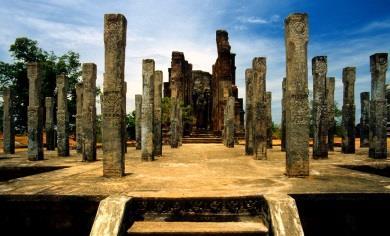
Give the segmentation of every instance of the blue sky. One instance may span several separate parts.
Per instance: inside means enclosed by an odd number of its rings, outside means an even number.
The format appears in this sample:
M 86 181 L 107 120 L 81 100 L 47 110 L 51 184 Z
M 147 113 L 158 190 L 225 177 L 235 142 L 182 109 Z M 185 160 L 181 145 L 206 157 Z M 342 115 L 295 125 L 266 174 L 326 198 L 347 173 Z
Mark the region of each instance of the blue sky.
M 357 66 L 357 76 L 355 94 L 356 100 L 357 120 L 360 116 L 360 92 L 370 90 L 369 56 L 375 52 L 390 52 L 390 2 L 385 0 L 346 0 L 342 1 L 324 0 L 206 0 L 134 0 L 130 1 L 120 0 L 105 1 L 101 0 L 15 0 L 11 1 L 0 0 L 2 7 L 0 11 L 0 60 L 9 61 L 8 47 L 17 37 L 26 36 L 38 41 L 43 49 L 60 54 L 73 50 L 80 53 L 82 62 L 95 62 L 98 66 L 98 85 L 102 84 L 104 60 L 103 29 L 103 14 L 108 13 L 123 13 L 128 20 L 126 58 L 126 80 L 128 84 L 127 103 L 128 110 L 134 110 L 134 95 L 141 92 L 141 59 L 152 58 L 156 60 L 156 68 L 163 71 L 166 81 L 170 62 L 170 55 L 173 50 L 183 51 L 188 61 L 193 64 L 194 69 L 199 69 L 211 72 L 211 67 L 217 56 L 214 32 L 218 29 L 226 29 L 229 33 L 232 52 L 236 53 L 237 79 L 240 97 L 245 97 L 244 78 L 244 70 L 249 67 L 254 56 L 267 56 L 267 90 L 273 91 L 273 121 L 280 123 L 281 82 L 285 72 L 284 19 L 288 14 L 295 12 L 305 12 L 309 14 L 309 46 L 308 50 L 309 70 L 309 88 L 312 89 L 311 58 L 320 55 L 328 55 L 328 76 L 336 76 L 336 101 L 342 106 L 342 68 L 348 66 Z

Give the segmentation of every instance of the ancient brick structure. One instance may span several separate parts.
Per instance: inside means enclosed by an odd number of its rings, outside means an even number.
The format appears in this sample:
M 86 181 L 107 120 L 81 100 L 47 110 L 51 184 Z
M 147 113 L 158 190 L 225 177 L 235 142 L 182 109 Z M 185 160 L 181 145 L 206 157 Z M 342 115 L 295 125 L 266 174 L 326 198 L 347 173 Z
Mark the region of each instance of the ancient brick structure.
M 244 114 L 242 99 L 238 98 L 238 89 L 235 85 L 235 54 L 230 53 L 230 47 L 228 39 L 228 33 L 223 30 L 218 30 L 216 34 L 218 57 L 213 67 L 213 72 L 212 76 L 207 72 L 197 70 L 193 71 L 192 65 L 185 60 L 184 53 L 176 51 L 172 52 L 171 68 L 169 68 L 169 81 L 163 83 L 164 91 L 164 97 L 178 98 L 178 103 L 187 106 L 191 106 L 193 111 L 193 115 L 196 119 L 196 129 L 201 131 L 212 130 L 217 135 L 221 135 L 223 128 L 223 120 L 224 108 L 229 96 L 235 96 L 235 124 L 237 132 L 243 132 Z M 183 132 L 187 134 L 191 133 L 193 129 L 190 124 L 186 123 Z
M 369 129 L 370 101 L 370 93 L 368 92 L 364 92 L 360 93 L 361 110 L 360 127 L 360 147 L 369 147 Z
M 57 76 L 57 132 L 57 146 L 58 156 L 64 157 L 69 156 L 69 120 L 68 107 L 67 98 L 68 82 L 68 78 L 63 74 Z
M 342 138 L 342 153 L 355 153 L 355 115 L 354 92 L 354 86 L 356 78 L 356 67 L 347 67 L 343 69 L 343 82 L 344 86 L 342 114 L 343 135 Z
M 328 121 L 327 106 L 327 56 L 317 56 L 312 59 L 313 90 L 313 105 L 314 127 L 313 155 L 313 159 L 320 159 L 328 157 L 328 129 L 327 125 Z
M 42 133 L 43 125 L 43 113 L 41 93 L 41 87 L 43 72 L 42 65 L 37 62 L 32 62 L 27 64 L 27 76 L 29 80 L 29 94 L 28 117 L 28 159 L 32 161 L 43 160 L 44 156 L 43 149 L 43 137 Z
M 226 108 L 224 112 L 224 130 L 223 135 L 224 133 L 224 143 L 226 147 L 233 148 L 234 146 L 234 138 L 235 114 L 234 115 L 235 109 L 235 101 L 236 101 L 235 97 L 229 97 L 228 100 Z
M 84 161 L 96 161 L 96 77 L 97 69 L 96 64 L 92 63 L 84 63 L 82 66 L 83 90 L 82 115 L 81 121 L 82 125 L 82 156 Z
M 286 79 L 284 76 L 282 83 L 282 98 L 281 105 L 282 109 L 281 126 L 281 151 L 285 151 L 286 145 Z
M 335 103 L 334 99 L 335 83 L 335 78 L 333 77 L 328 77 L 327 80 L 326 88 L 327 94 L 327 105 L 328 123 L 327 128 L 328 126 L 328 150 L 330 151 L 334 151 L 334 138 L 336 125 L 335 118 Z
M 83 113 L 82 115 L 83 103 L 83 83 L 81 82 L 79 83 L 77 83 L 75 87 L 76 93 L 76 149 L 77 153 L 82 153 L 82 119 Z
M 235 84 L 235 54 L 231 53 L 231 49 L 230 45 L 227 31 L 221 30 L 217 30 L 216 34 L 216 38 L 218 57 L 212 69 L 213 80 L 212 83 L 212 92 L 213 98 L 212 105 L 213 103 L 212 112 L 212 129 L 216 134 L 220 134 L 223 128 L 223 120 L 224 108 L 226 104 L 228 97 L 232 95 L 231 87 Z
M 3 150 L 5 154 L 14 154 L 15 152 L 15 138 L 14 131 L 13 118 L 12 105 L 13 97 L 12 90 L 9 88 L 4 88 L 3 93 Z
M 54 113 L 55 107 L 54 98 L 52 97 L 46 97 L 45 100 L 45 108 L 46 112 L 45 123 L 46 143 L 46 149 L 49 150 L 55 150 L 56 144 L 56 137 L 55 130 L 54 125 L 55 127 L 54 120 Z
M 123 117 L 124 110 L 122 104 L 123 95 L 125 58 L 126 36 L 127 20 L 122 14 L 106 14 L 104 18 L 104 33 L 105 55 L 105 71 L 103 85 L 103 97 L 102 112 L 103 120 L 102 124 L 103 158 L 103 175 L 107 177 L 119 177 L 123 176 L 125 172 L 123 142 L 123 132 L 124 128 Z
M 266 57 L 257 57 L 252 60 L 253 78 L 253 84 L 252 99 L 254 111 L 253 116 L 254 148 L 254 158 L 258 160 L 262 160 L 267 159 L 267 123 L 266 98 Z
M 136 94 L 135 97 L 135 125 L 136 143 L 136 148 L 137 150 L 141 150 L 141 129 L 142 111 L 142 95 L 138 94 Z
M 309 114 L 308 89 L 307 53 L 308 33 L 308 18 L 307 14 L 296 13 L 288 16 L 285 20 L 285 35 L 286 57 L 286 172 L 289 177 L 304 176 L 309 176 Z
M 157 156 L 161 156 L 162 154 L 162 109 L 161 105 L 162 101 L 162 92 L 163 72 L 161 71 L 156 71 L 154 74 L 154 82 L 153 80 L 154 88 L 154 108 L 153 115 L 154 113 L 153 120 L 153 135 L 154 155 Z
M 387 118 L 387 114 L 385 94 L 386 84 L 386 73 L 388 65 L 388 53 L 377 53 L 370 56 L 371 85 L 370 117 L 369 142 L 369 157 L 377 159 L 383 159 L 387 158 L 387 138 L 386 134 Z
M 272 138 L 273 134 L 272 129 L 272 92 L 266 92 L 266 104 L 267 122 L 267 148 L 272 149 Z
M 175 51 L 172 53 L 171 68 L 169 68 L 169 72 L 170 96 L 178 98 L 178 102 L 183 104 L 186 106 L 192 104 L 192 65 L 185 60 L 184 53 Z
M 142 107 L 141 132 L 141 159 L 144 161 L 154 161 L 154 143 L 153 145 L 154 138 L 154 134 L 153 136 L 154 131 L 153 127 L 154 119 L 154 82 L 155 64 L 154 60 L 150 59 L 145 59 L 147 60 L 143 60 L 142 68 L 143 84 Z
M 245 130 L 245 154 L 248 155 L 253 155 L 253 141 L 254 137 L 253 128 L 253 115 L 254 111 L 253 102 L 253 82 L 254 84 L 253 75 L 253 69 L 246 69 L 245 73 L 246 93 L 246 108 L 245 125 L 246 123 Z

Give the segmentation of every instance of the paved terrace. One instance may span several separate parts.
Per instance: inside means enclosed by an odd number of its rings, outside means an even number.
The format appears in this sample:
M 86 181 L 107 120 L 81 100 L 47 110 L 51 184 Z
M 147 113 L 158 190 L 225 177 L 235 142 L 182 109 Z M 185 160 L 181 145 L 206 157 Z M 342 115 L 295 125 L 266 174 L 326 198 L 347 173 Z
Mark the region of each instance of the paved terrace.
M 220 144 L 184 144 L 180 149 L 172 149 L 168 146 L 163 146 L 163 156 L 152 162 L 140 162 L 140 150 L 129 147 L 126 156 L 126 176 L 122 178 L 110 179 L 102 177 L 102 151 L 98 151 L 98 161 L 91 163 L 81 162 L 81 157 L 71 150 L 71 157 L 57 157 L 57 151 L 45 151 L 45 160 L 33 162 L 27 160 L 26 151 L 19 151 L 14 155 L 0 157 L 0 168 L 7 167 L 67 166 L 67 168 L 0 182 L 0 195 L 6 194 L 39 195 L 78 195 L 105 196 L 119 194 L 131 196 L 150 197 L 208 197 L 253 195 L 268 194 L 313 193 L 390 193 L 390 178 L 340 167 L 339 165 L 375 165 L 381 167 L 390 166 L 390 160 L 372 160 L 367 158 L 368 148 L 358 149 L 355 155 L 341 154 L 338 147 L 335 152 L 329 152 L 329 160 L 311 160 L 311 175 L 307 178 L 288 178 L 284 175 L 285 163 L 285 153 L 280 151 L 280 146 L 276 146 L 272 150 L 268 150 L 268 160 L 264 161 L 256 160 L 244 155 L 244 145 L 236 145 L 234 149 L 229 149 Z

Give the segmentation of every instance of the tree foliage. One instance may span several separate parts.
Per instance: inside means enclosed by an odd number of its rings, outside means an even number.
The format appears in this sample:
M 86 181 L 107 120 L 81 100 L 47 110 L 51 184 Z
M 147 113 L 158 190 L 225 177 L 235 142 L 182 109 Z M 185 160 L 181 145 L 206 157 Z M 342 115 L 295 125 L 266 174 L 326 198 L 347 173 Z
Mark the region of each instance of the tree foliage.
M 15 42 L 11 45 L 9 50 L 12 61 L 12 63 L 0 62 L 0 91 L 5 87 L 10 87 L 13 91 L 15 98 L 12 106 L 15 117 L 15 131 L 18 133 L 23 133 L 27 131 L 27 118 L 28 96 L 28 81 L 26 64 L 29 62 L 42 62 L 44 73 L 42 80 L 42 104 L 43 106 L 45 97 L 56 97 L 55 91 L 56 85 L 56 76 L 63 73 L 69 78 L 68 97 L 69 119 L 70 117 L 71 131 L 74 126 L 76 109 L 76 102 L 75 85 L 79 80 L 81 73 L 79 55 L 80 54 L 70 51 L 58 57 L 52 52 L 48 52 L 40 48 L 37 41 L 25 37 L 21 38 L 16 38 Z

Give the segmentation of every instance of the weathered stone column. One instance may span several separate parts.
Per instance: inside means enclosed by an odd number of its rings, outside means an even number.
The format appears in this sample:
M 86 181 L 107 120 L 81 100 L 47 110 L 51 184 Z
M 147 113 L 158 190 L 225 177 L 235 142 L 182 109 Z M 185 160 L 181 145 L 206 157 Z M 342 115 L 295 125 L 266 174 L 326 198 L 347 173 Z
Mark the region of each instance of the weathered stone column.
M 15 152 L 15 140 L 13 120 L 13 116 L 12 105 L 13 97 L 12 90 L 9 88 L 5 88 L 3 91 L 3 150 L 5 154 L 14 154 Z
M 76 96 L 76 149 L 77 153 L 82 153 L 82 119 L 83 113 L 82 115 L 83 105 L 83 84 L 82 82 L 75 84 Z
M 96 77 L 97 69 L 96 64 L 92 63 L 84 63 L 82 66 L 83 90 L 82 115 L 81 124 L 82 122 L 82 147 L 83 161 L 96 161 Z
M 47 97 L 45 98 L 46 118 L 45 122 L 46 142 L 46 149 L 49 150 L 55 150 L 56 142 L 56 138 L 54 126 L 54 109 L 55 111 L 54 104 L 54 98 L 52 97 Z
M 307 14 L 297 13 L 288 16 L 285 21 L 286 68 L 286 172 L 289 177 L 305 176 L 309 175 L 309 123 L 308 83 L 307 58 L 308 28 L 308 18 Z
M 361 110 L 360 125 L 360 147 L 369 147 L 369 120 L 370 110 L 370 93 L 368 92 L 364 92 L 360 93 Z
M 383 159 L 387 158 L 387 134 L 386 130 L 387 122 L 387 114 L 385 94 L 386 82 L 386 74 L 388 63 L 388 53 L 377 53 L 370 56 L 371 85 L 371 96 L 370 109 L 369 152 L 369 157 L 377 159 Z
M 176 97 L 172 97 L 171 100 L 171 105 L 170 124 L 170 133 L 171 137 L 170 138 L 170 142 L 171 148 L 178 148 L 179 144 L 179 137 L 178 139 L 179 134 L 179 130 L 178 128 L 179 124 L 178 117 L 180 106 Z
M 229 97 L 226 105 L 225 112 L 225 123 L 226 127 L 224 129 L 225 133 L 224 131 L 225 144 L 227 147 L 232 148 L 234 147 L 234 129 L 235 103 L 235 97 Z
M 153 131 L 154 101 L 154 80 L 155 64 L 154 60 L 150 59 L 145 59 L 147 60 L 143 60 L 142 72 L 143 78 L 143 85 L 142 108 L 141 135 L 141 157 L 143 161 L 153 161 L 154 159 Z
M 343 97 L 342 118 L 343 133 L 342 140 L 342 153 L 355 153 L 355 115 L 354 92 L 354 86 L 356 78 L 356 67 L 347 67 L 343 69 L 343 75 L 344 93 Z
M 328 150 L 330 151 L 334 151 L 334 138 L 336 125 L 335 120 L 335 104 L 334 100 L 335 82 L 335 78 L 333 77 L 328 77 L 326 86 L 327 94 L 327 107 L 328 119 Z
M 153 140 L 155 155 L 157 156 L 161 156 L 162 154 L 162 129 L 161 125 L 162 113 L 161 102 L 162 104 L 162 92 L 163 72 L 161 71 L 156 71 L 154 74 L 154 122 L 153 127 L 154 129 L 153 134 L 154 140 Z
M 313 159 L 321 159 L 328 158 L 328 144 L 327 146 L 328 138 L 328 129 L 327 125 L 328 121 L 327 106 L 327 67 L 327 56 L 317 56 L 312 59 L 313 90 L 313 105 L 314 127 L 313 154 Z
M 125 171 L 125 165 L 123 145 L 123 111 L 122 106 L 124 77 L 125 61 L 125 56 L 127 21 L 123 15 L 119 14 L 106 14 L 104 18 L 104 32 L 105 54 L 105 70 L 103 86 L 103 110 L 102 112 L 103 120 L 102 124 L 103 130 L 102 134 L 103 138 L 103 175 L 106 177 L 120 177 L 124 175 Z
M 284 76 L 282 83 L 282 99 L 281 103 L 282 109 L 281 130 L 281 151 L 285 151 L 286 147 L 286 79 Z
M 181 146 L 182 146 L 183 130 L 184 130 L 183 128 L 184 124 L 183 119 L 183 109 L 180 103 L 176 104 L 178 105 L 178 145 Z
M 28 117 L 28 159 L 32 161 L 39 160 L 43 160 L 44 156 L 43 149 L 43 137 L 42 133 L 43 125 L 43 113 L 41 97 L 41 86 L 43 73 L 41 64 L 37 62 L 27 63 L 27 74 L 29 81 L 29 94 Z
M 273 134 L 272 129 L 272 92 L 266 92 L 266 103 L 267 121 L 267 148 L 272 149 L 273 145 L 272 144 L 272 138 Z
M 252 155 L 254 154 L 253 149 L 253 100 L 252 102 L 253 94 L 253 70 L 251 69 L 246 69 L 245 73 L 246 91 L 246 105 L 245 126 L 245 154 L 248 155 Z
M 123 98 L 122 100 L 123 118 L 123 127 L 122 131 L 123 139 L 123 147 L 124 153 L 127 153 L 127 142 L 128 138 L 127 127 L 127 121 L 126 123 L 127 116 L 126 105 L 127 87 L 127 82 L 125 81 L 123 82 L 122 97 Z
M 135 125 L 136 143 L 136 148 L 137 150 L 141 150 L 141 132 L 142 108 L 142 95 L 138 94 L 136 94 L 135 97 Z
M 67 99 L 68 82 L 68 78 L 63 74 L 57 76 L 57 134 L 58 132 L 57 141 L 57 146 L 58 156 L 62 156 L 64 157 L 69 156 L 69 119 Z
M 253 121 L 254 131 L 254 158 L 258 160 L 263 160 L 267 159 L 267 124 L 266 101 L 266 57 L 257 57 L 252 60 L 253 76 L 253 95 L 252 99 L 254 108 L 254 117 Z

